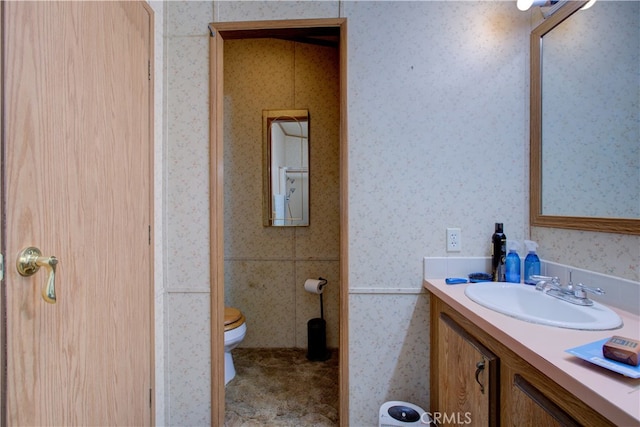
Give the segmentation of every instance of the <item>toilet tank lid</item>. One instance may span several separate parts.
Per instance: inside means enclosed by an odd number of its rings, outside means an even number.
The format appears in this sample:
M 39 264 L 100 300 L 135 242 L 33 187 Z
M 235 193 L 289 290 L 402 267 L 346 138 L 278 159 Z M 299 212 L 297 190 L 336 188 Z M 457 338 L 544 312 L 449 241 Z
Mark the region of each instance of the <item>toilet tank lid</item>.
M 236 322 L 241 319 L 242 315 L 242 314 L 238 309 L 230 307 L 225 307 L 225 310 L 224 325 L 228 325 L 233 323 Z

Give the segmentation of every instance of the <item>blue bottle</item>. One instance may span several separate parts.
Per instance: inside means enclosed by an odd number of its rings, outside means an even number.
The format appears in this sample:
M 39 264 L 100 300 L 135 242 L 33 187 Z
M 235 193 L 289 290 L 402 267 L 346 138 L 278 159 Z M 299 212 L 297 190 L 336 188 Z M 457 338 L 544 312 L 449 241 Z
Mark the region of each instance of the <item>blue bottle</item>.
M 537 283 L 531 279 L 531 275 L 540 275 L 540 261 L 538 255 L 536 254 L 536 250 L 538 246 L 534 241 L 525 240 L 525 245 L 527 248 L 528 253 L 525 259 L 524 266 L 524 283 L 534 285 Z
M 518 254 L 519 244 L 516 240 L 509 243 L 509 252 L 506 258 L 506 272 L 505 277 L 507 282 L 516 283 L 520 283 L 521 273 L 521 267 L 520 258 Z

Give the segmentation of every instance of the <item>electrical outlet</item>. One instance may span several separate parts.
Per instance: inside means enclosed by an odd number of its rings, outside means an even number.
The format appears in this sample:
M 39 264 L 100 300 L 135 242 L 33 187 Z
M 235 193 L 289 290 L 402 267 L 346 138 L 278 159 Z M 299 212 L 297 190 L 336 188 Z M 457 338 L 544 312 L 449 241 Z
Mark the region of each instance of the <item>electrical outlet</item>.
M 447 228 L 446 232 L 447 252 L 461 252 L 461 228 Z

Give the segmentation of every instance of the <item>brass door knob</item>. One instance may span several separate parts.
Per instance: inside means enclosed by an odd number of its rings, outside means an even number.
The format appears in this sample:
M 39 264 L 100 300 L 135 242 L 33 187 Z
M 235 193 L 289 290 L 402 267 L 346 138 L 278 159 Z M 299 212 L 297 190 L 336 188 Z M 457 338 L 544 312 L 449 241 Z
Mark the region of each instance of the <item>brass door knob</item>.
M 20 275 L 27 277 L 32 275 L 39 271 L 40 267 L 44 267 L 48 270 L 49 274 L 46 284 L 42 289 L 42 296 L 45 301 L 49 303 L 56 303 L 55 282 L 55 278 L 56 266 L 58 262 L 57 258 L 54 256 L 47 257 L 42 255 L 41 251 L 37 248 L 33 247 L 27 247 L 20 252 L 17 259 L 16 264 L 17 269 Z

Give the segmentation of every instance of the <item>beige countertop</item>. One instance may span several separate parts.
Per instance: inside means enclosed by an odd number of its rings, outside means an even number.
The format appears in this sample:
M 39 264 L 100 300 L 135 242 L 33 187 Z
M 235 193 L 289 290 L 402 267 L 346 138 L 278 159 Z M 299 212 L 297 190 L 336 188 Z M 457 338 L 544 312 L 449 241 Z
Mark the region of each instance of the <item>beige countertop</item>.
M 617 330 L 599 331 L 585 331 L 565 329 L 530 323 L 504 315 L 484 307 L 470 300 L 463 292 L 469 284 L 447 285 L 443 279 L 426 279 L 424 283 L 424 287 L 512 350 L 529 363 L 591 407 L 619 426 L 640 426 L 640 379 L 629 378 L 582 360 L 565 352 L 564 350 L 616 335 L 640 340 L 640 317 L 610 306 L 623 319 L 623 326 Z

